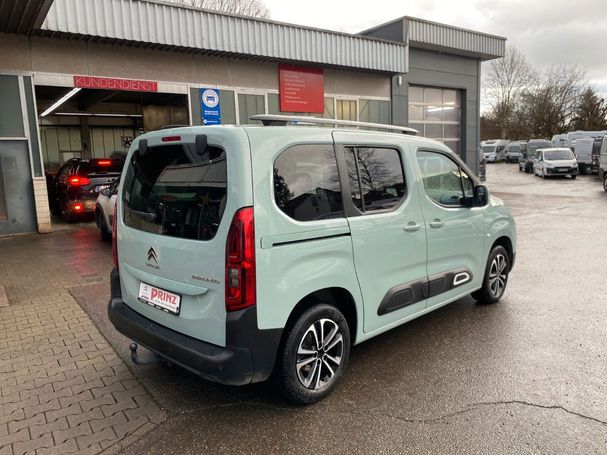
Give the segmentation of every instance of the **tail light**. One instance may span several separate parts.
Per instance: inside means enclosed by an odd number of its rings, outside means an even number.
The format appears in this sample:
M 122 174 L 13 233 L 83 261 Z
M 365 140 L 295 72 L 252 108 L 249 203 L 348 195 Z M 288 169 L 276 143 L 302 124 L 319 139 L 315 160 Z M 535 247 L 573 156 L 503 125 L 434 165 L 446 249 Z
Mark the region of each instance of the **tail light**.
M 87 177 L 75 176 L 73 176 L 68 178 L 68 184 L 72 186 L 85 186 L 90 184 L 90 179 Z
M 112 226 L 112 253 L 113 265 L 116 270 L 119 270 L 118 256 L 117 249 L 117 226 L 118 222 L 117 213 L 117 201 L 114 206 L 114 210 Z
M 231 312 L 254 306 L 256 302 L 256 280 L 255 247 L 254 214 L 252 207 L 247 207 L 239 210 L 234 216 L 228 232 L 226 251 L 225 291 L 226 311 Z
M 84 211 L 85 207 L 84 204 L 83 204 L 79 202 L 76 202 L 72 203 L 72 210 L 75 212 L 80 212 Z
M 98 160 L 97 163 L 100 166 L 110 166 L 112 163 L 112 161 L 110 160 Z

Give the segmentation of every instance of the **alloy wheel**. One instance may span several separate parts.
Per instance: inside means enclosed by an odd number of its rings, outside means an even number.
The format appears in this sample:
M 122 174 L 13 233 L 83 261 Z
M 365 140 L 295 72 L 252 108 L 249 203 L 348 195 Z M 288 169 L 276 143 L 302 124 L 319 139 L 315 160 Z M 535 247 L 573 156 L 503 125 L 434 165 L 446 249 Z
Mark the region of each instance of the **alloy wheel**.
M 317 390 L 329 384 L 335 377 L 337 372 L 341 365 L 344 348 L 343 336 L 337 323 L 330 319 L 323 318 L 313 323 L 305 332 L 298 346 L 296 362 L 297 377 L 303 386 L 309 389 Z
M 489 290 L 493 297 L 499 297 L 503 294 L 507 280 L 507 272 L 508 262 L 505 256 L 501 253 L 496 255 L 494 259 L 492 260 L 489 272 Z

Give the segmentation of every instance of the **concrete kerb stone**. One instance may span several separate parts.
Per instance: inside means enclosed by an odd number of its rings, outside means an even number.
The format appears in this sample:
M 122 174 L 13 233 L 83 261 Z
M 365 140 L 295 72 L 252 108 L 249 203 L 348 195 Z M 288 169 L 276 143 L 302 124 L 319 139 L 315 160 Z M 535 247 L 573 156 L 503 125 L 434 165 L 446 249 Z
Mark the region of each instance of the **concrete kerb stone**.
M 0 284 L 0 308 L 3 307 L 8 307 L 9 305 L 8 298 L 5 291 L 4 286 Z

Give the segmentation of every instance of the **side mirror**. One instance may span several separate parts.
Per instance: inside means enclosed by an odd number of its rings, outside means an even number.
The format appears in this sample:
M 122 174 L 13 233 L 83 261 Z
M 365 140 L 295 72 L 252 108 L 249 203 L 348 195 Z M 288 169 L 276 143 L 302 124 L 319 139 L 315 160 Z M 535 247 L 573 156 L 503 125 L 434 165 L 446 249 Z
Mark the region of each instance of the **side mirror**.
M 481 207 L 486 206 L 489 201 L 489 192 L 488 188 L 484 185 L 478 185 L 474 187 L 474 206 Z
M 108 197 L 112 196 L 111 195 L 110 190 L 109 188 L 105 188 L 100 192 L 103 196 Z

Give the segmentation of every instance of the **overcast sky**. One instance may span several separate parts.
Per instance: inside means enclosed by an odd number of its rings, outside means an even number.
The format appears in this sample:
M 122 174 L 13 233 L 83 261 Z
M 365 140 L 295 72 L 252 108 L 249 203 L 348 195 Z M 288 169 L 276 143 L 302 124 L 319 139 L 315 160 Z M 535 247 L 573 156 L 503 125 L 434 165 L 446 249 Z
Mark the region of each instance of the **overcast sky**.
M 588 81 L 607 98 L 607 0 L 578 0 L 574 2 L 563 0 L 368 0 L 264 0 L 274 20 L 354 33 L 405 15 L 422 18 L 506 37 L 509 43 L 519 48 L 534 67 L 540 69 L 560 64 L 577 65 L 587 71 Z

